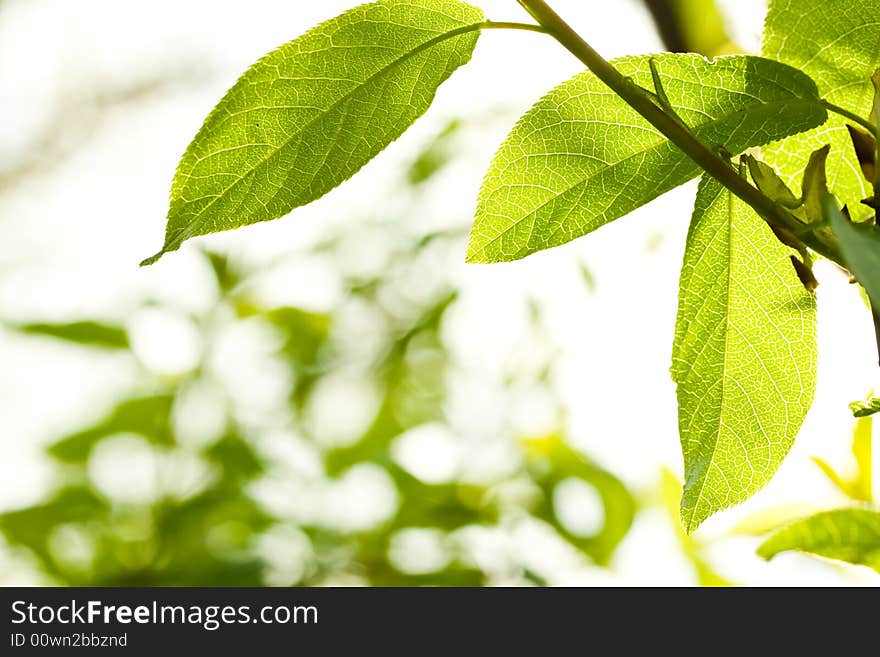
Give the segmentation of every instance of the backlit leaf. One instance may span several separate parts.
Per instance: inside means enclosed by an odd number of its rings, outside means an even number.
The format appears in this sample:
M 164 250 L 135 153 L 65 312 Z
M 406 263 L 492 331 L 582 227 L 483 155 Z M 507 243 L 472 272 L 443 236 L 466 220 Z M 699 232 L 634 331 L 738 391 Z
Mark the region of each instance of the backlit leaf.
M 293 209 L 317 199 L 347 179 L 404 132 L 430 106 L 438 86 L 471 57 L 483 18 L 482 11 L 457 0 L 382 0 L 354 8 L 326 22 L 265 56 L 245 73 L 211 113 L 182 158 L 174 179 L 163 250 L 142 264 L 150 264 L 189 238 L 282 217 Z
M 880 572 L 880 513 L 874 511 L 859 509 L 842 509 L 817 514 L 796 522 L 780 530 L 764 542 L 758 549 L 758 554 L 768 560 L 783 551 L 796 550 L 820 556 L 866 566 Z
M 748 499 L 768 482 L 789 450 L 812 400 L 815 383 L 816 348 L 814 299 L 802 286 L 789 262 L 790 250 L 779 242 L 763 220 L 714 180 L 705 177 L 699 188 L 682 269 L 678 315 L 673 352 L 672 375 L 678 387 L 679 423 L 686 478 L 682 503 L 682 523 L 691 532 L 711 514 Z
M 816 81 L 820 94 L 830 102 L 858 115 L 868 117 L 872 107 L 873 91 L 871 76 L 880 66 L 880 13 L 876 0 L 831 1 L 827 0 L 772 0 L 767 15 L 763 55 L 800 69 Z M 858 219 L 868 214 L 867 208 L 857 206 L 858 202 L 869 195 L 869 185 L 862 175 L 845 126 L 848 120 L 832 114 L 826 124 L 807 133 L 790 137 L 782 142 L 762 150 L 765 160 L 776 168 L 789 186 L 796 186 L 813 151 L 826 144 L 831 144 L 827 171 L 828 183 L 832 192 L 852 209 Z
M 515 260 L 537 251 L 566 243 L 624 215 L 699 174 L 699 167 L 589 72 L 584 72 L 557 87 L 541 100 L 522 118 L 494 158 L 481 191 L 467 256 L 469 261 L 482 263 Z M 670 103 L 701 141 L 710 147 L 723 146 L 733 154 L 821 124 L 827 115 L 818 102 L 815 84 L 802 73 L 762 58 L 741 56 L 722 57 L 711 62 L 694 54 L 665 54 L 653 58 Z M 653 86 L 648 56 L 617 59 L 614 66 L 638 84 L 649 89 Z

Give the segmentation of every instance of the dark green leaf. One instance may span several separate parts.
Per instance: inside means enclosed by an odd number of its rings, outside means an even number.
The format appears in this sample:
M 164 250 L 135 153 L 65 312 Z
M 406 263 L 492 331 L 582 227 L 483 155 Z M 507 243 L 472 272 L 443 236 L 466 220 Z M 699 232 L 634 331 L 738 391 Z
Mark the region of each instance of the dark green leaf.
M 855 418 L 871 416 L 876 413 L 880 412 L 880 398 L 872 397 L 863 401 L 856 401 L 849 404 L 849 408 Z

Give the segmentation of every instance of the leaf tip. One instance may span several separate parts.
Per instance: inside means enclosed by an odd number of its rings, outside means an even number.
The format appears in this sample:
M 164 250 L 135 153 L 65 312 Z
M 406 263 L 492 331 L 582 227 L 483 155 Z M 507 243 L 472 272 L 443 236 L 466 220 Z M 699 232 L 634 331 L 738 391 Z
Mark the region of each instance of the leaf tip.
M 700 526 L 705 518 L 697 516 L 695 507 L 687 506 L 686 497 L 683 495 L 680 508 L 680 519 L 682 528 L 686 535 L 691 535 Z
M 152 256 L 151 256 L 141 261 L 139 264 L 140 267 L 144 267 L 149 266 L 153 264 L 159 260 L 166 252 L 164 248 Z
M 488 258 L 484 249 L 476 247 L 472 243 L 468 245 L 465 256 L 465 264 L 488 264 L 492 261 Z
M 139 267 L 144 267 L 149 266 L 155 263 L 165 255 L 171 252 L 176 251 L 180 248 L 182 241 L 183 240 L 173 239 L 166 237 L 165 243 L 159 251 L 153 255 L 145 259 L 139 263 Z

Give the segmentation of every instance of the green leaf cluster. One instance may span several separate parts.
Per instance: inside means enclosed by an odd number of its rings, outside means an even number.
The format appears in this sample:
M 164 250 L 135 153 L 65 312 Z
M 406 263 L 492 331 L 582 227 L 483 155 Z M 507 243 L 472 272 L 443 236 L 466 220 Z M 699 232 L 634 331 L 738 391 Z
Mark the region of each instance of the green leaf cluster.
M 610 90 L 599 74 L 586 70 L 552 90 L 521 118 L 493 158 L 479 196 L 466 257 L 475 264 L 509 261 L 577 239 L 701 174 L 701 168 L 676 138 L 665 136 L 677 131 L 720 160 L 725 185 L 705 176 L 698 191 L 684 256 L 671 374 L 678 387 L 679 424 L 686 473 L 681 518 L 689 532 L 714 513 L 747 499 L 767 483 L 788 453 L 812 401 L 816 369 L 814 278 L 806 245 L 823 254 L 841 255 L 876 305 L 880 302 L 880 234 L 874 226 L 851 224 L 830 200 L 829 192 L 849 207 L 851 218 L 863 219 L 871 191 L 863 157 L 853 151 L 846 125 L 854 116 L 864 127 L 878 105 L 870 78 L 880 66 L 880 25 L 874 0 L 771 0 L 762 57 L 735 55 L 710 60 L 691 54 L 625 57 L 610 64 L 630 91 L 672 120 L 676 130 L 659 131 L 646 113 Z M 164 247 L 147 264 L 192 237 L 280 217 L 318 198 L 357 172 L 427 110 L 439 85 L 470 59 L 482 29 L 507 26 L 556 33 L 545 26 L 488 23 L 480 10 L 457 0 L 380 0 L 350 10 L 267 55 L 244 74 L 210 114 L 183 157 L 174 179 Z M 444 157 L 438 150 L 409 174 L 417 181 Z M 739 170 L 731 158 L 751 149 Z M 383 441 L 378 427 L 375 435 L 357 449 Z M 761 194 L 767 205 L 744 201 Z
M 855 0 L 844 2 L 829 2 L 825 0 L 772 0 L 766 21 L 763 49 L 764 56 L 790 65 L 802 71 L 815 81 L 822 98 L 856 115 L 867 117 L 871 111 L 874 92 L 871 82 L 872 75 L 880 68 L 880 24 L 877 20 L 877 6 L 873 0 Z M 859 209 L 857 202 L 870 195 L 870 186 L 863 176 L 851 146 L 844 116 L 833 115 L 820 127 L 789 138 L 762 151 L 767 162 L 776 168 L 789 185 L 795 186 L 804 171 L 811 153 L 822 146 L 831 144 L 827 172 L 831 191 L 861 217 L 867 215 L 867 208 Z

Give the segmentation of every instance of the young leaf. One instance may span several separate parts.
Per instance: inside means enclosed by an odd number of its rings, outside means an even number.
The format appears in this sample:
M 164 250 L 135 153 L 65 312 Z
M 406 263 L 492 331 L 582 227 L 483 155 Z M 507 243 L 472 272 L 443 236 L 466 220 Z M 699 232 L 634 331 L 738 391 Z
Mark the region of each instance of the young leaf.
M 685 250 L 671 372 L 677 387 L 680 434 L 685 463 L 685 486 L 681 503 L 682 523 L 689 533 L 713 513 L 743 501 L 767 484 L 790 448 L 811 403 L 815 384 L 816 349 L 815 306 L 813 297 L 803 288 L 789 261 L 791 250 L 779 243 L 765 222 L 712 178 L 702 178 Z
M 880 513 L 861 509 L 842 509 L 820 513 L 796 522 L 780 530 L 764 542 L 758 549 L 758 554 L 768 560 L 781 552 L 792 550 L 802 551 L 820 556 L 866 566 L 880 572 Z
M 699 167 L 589 72 L 582 73 L 551 91 L 522 118 L 494 158 L 481 192 L 467 256 L 470 262 L 510 261 L 570 241 L 620 217 L 697 175 Z M 732 154 L 815 126 L 825 121 L 825 111 L 819 104 L 815 84 L 802 73 L 772 61 L 754 57 L 722 57 L 711 62 L 693 53 L 652 56 L 658 75 L 663 78 L 665 96 L 677 114 L 704 144 L 724 147 Z M 614 66 L 642 87 L 652 89 L 651 56 L 617 59 Z
M 773 168 L 750 155 L 743 155 L 754 183 L 765 195 L 786 208 L 793 209 L 800 207 L 802 200 L 796 197 Z
M 845 2 L 824 0 L 771 0 L 767 17 L 763 50 L 764 55 L 798 68 L 815 80 L 822 95 L 830 102 L 866 118 L 871 110 L 873 93 L 870 77 L 880 65 L 880 22 L 876 0 L 849 0 Z M 823 127 L 785 140 L 762 150 L 765 160 L 776 168 L 788 185 L 794 185 L 803 171 L 812 152 L 830 142 L 827 175 L 832 192 L 855 211 L 857 202 L 869 195 L 870 186 L 861 174 L 845 125 L 847 120 L 834 114 Z M 867 208 L 861 208 L 860 218 L 867 214 Z
M 808 222 L 821 222 L 824 216 L 823 205 L 824 199 L 828 192 L 826 166 L 830 148 L 827 144 L 818 149 L 810 155 L 804 174 L 802 189 L 802 198 Z
M 849 408 L 854 417 L 858 418 L 870 416 L 880 412 L 880 398 L 874 397 L 870 397 L 869 399 L 862 401 L 856 401 L 849 404 Z
M 439 85 L 470 59 L 478 37 L 482 11 L 457 0 L 381 0 L 352 9 L 266 55 L 245 73 L 211 113 L 182 158 L 174 179 L 163 250 L 141 264 L 151 264 L 165 253 L 175 250 L 188 238 L 277 218 L 318 198 L 346 180 L 403 133 L 430 106 Z
M 826 194 L 824 206 L 826 215 L 830 220 L 831 228 L 838 242 L 849 269 L 867 293 L 873 308 L 880 309 L 880 228 L 873 224 L 864 223 L 856 224 L 850 221 L 838 208 L 833 196 Z

